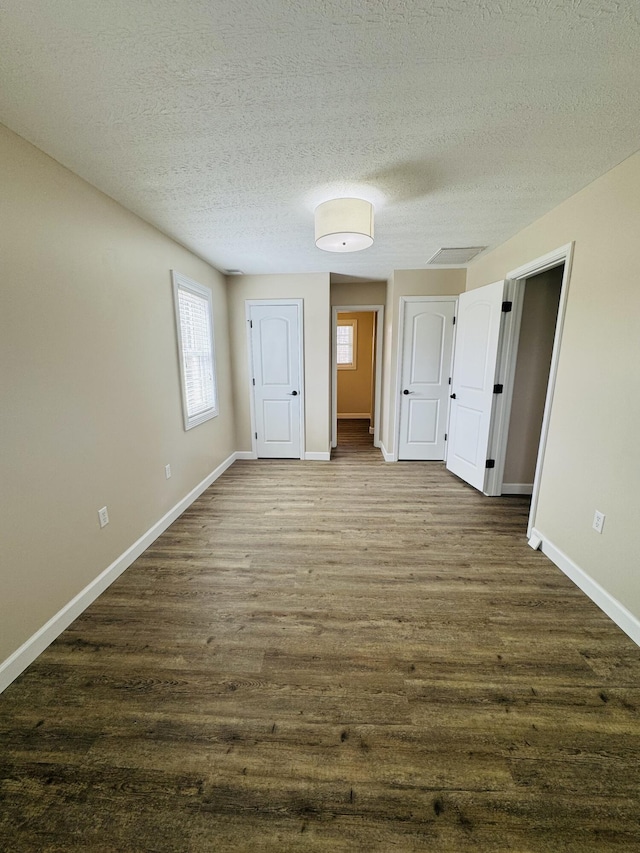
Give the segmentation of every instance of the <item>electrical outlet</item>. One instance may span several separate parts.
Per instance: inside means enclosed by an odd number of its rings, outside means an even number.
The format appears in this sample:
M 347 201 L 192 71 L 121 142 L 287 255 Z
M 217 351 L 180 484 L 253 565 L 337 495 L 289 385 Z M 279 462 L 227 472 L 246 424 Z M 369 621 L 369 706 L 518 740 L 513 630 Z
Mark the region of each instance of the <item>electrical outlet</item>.
M 603 527 L 605 519 L 605 514 L 597 510 L 596 509 L 594 516 L 593 524 L 593 528 L 597 533 L 601 534 L 603 531 Z
M 107 507 L 106 506 L 98 510 L 98 512 L 100 527 L 103 528 L 109 523 L 109 519 Z
M 165 465 L 165 473 L 166 479 L 170 479 L 172 475 L 171 470 L 171 466 L 172 465 L 169 464 Z

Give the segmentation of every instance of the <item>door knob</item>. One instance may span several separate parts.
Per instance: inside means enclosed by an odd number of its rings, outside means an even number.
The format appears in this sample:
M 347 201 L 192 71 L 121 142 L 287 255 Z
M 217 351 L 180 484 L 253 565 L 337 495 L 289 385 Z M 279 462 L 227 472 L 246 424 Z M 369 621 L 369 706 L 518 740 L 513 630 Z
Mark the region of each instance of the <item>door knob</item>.
M 404 389 L 403 392 L 404 395 L 408 395 L 414 392 L 412 392 L 406 389 Z
M 454 393 L 453 392 L 450 396 L 451 399 L 456 399 L 456 394 Z
M 296 396 L 298 395 L 298 392 L 295 390 L 289 393 L 291 394 L 289 395 Z

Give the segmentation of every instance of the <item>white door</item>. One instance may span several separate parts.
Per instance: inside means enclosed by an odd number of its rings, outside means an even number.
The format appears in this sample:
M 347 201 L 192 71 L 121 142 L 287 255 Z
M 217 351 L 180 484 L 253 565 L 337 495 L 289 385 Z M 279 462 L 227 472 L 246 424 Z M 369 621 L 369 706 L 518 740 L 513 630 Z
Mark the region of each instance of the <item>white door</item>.
M 302 408 L 301 355 L 302 350 L 301 319 L 301 304 L 275 301 L 270 303 L 249 303 L 248 311 L 253 391 L 256 451 L 259 458 L 301 458 Z
M 443 460 L 445 456 L 445 438 L 447 423 L 454 330 L 455 299 L 434 300 L 430 299 L 403 300 L 404 310 L 400 396 L 399 445 L 399 460 Z
M 448 469 L 479 490 L 484 489 L 494 396 L 494 391 L 504 295 L 506 283 L 502 281 L 463 293 L 458 297 L 457 332 L 454 357 L 447 464 Z

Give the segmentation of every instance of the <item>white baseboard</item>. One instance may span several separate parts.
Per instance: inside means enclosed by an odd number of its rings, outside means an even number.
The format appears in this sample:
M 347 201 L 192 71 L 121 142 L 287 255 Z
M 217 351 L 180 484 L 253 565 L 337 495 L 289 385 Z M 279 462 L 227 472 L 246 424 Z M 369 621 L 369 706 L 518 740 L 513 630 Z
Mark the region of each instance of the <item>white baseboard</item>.
M 119 557 L 93 580 L 4 661 L 0 665 L 0 693 L 13 681 L 108 587 L 237 459 L 237 453 L 231 455 L 169 511 Z
M 503 483 L 501 489 L 501 494 L 506 495 L 531 495 L 533 491 L 533 483 Z
M 393 456 L 393 455 L 388 452 L 385 447 L 381 440 L 380 443 L 380 449 L 384 458 L 385 462 L 392 462 L 396 461 Z
M 371 413 L 338 413 L 337 416 L 338 419 L 364 419 L 371 420 Z
M 535 541 L 540 538 L 542 552 L 559 568 L 602 610 L 611 618 L 613 622 L 633 640 L 640 647 L 640 620 L 596 581 L 546 538 L 541 532 L 534 528 L 530 537 Z
M 313 452 L 309 451 L 304 453 L 304 461 L 330 461 L 330 452 Z M 236 451 L 234 455 L 234 460 L 254 460 L 258 459 L 257 454 L 251 451 Z

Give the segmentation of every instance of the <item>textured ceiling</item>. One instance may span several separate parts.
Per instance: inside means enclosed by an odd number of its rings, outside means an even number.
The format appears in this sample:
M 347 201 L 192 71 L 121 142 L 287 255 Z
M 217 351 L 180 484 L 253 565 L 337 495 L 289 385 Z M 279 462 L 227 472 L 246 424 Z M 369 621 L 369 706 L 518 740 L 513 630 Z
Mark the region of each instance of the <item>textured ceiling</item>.
M 393 268 L 421 268 L 440 246 L 496 245 L 640 148 L 640 3 L 607 0 L 193 0 L 2 0 L 0 7 L 0 121 L 220 269 L 239 268 L 248 273 L 326 271 L 368 278 L 385 278 Z M 372 248 L 352 255 L 328 255 L 313 246 L 313 207 L 330 196 L 361 195 L 376 205 L 376 242 Z

